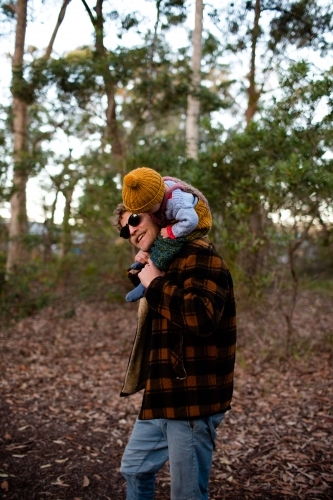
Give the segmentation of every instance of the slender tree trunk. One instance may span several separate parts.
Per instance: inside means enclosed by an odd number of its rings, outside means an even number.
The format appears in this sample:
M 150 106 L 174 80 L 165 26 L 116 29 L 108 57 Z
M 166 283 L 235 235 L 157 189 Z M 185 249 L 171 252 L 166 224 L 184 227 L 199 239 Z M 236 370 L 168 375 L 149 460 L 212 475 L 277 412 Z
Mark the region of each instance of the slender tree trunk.
M 252 34 L 251 61 L 250 65 L 249 82 L 249 86 L 247 90 L 248 96 L 248 104 L 247 109 L 245 115 L 247 124 L 250 123 L 258 108 L 258 103 L 260 96 L 261 92 L 257 90 L 255 78 L 256 74 L 256 54 L 257 44 L 260 32 L 260 27 L 259 23 L 261 12 L 261 0 L 256 0 L 255 7 L 255 11 L 254 24 Z
M 107 106 L 105 114 L 106 118 L 107 135 L 111 144 L 112 156 L 116 172 L 124 174 L 126 169 L 124 162 L 124 155 L 122 142 L 120 138 L 119 128 L 117 120 L 115 95 L 116 91 L 109 68 L 107 57 L 107 52 L 104 46 L 104 29 L 103 6 L 103 0 L 97 0 L 95 9 L 96 13 L 95 34 L 96 32 L 96 51 L 100 59 L 104 61 L 103 68 L 103 77 L 107 102 Z
M 115 166 L 115 170 L 120 173 L 124 174 L 126 173 L 124 155 L 122 142 L 120 136 L 116 115 L 115 89 L 113 83 L 109 82 L 106 77 L 104 80 L 107 99 L 107 103 L 106 118 L 108 135 L 111 143 L 112 152 L 112 156 L 114 161 Z
M 63 0 L 63 4 L 60 11 L 56 25 L 47 48 L 44 57 L 44 59 L 48 60 L 51 55 L 53 49 L 53 45 L 59 29 L 61 24 L 62 24 L 66 11 L 67 7 L 71 0 Z
M 147 80 L 146 115 L 147 115 L 146 122 L 149 128 L 149 134 L 151 125 L 153 122 L 153 111 L 152 113 L 154 99 L 153 84 L 156 73 L 154 61 L 158 38 L 157 34 L 159 26 L 161 16 L 161 12 L 162 0 L 156 0 L 156 20 L 154 26 L 153 34 L 151 44 L 149 48 L 147 76 L 146 75 Z
M 256 59 L 257 47 L 260 31 L 261 0 L 255 0 L 254 19 L 252 34 L 251 56 L 249 78 L 249 85 L 247 90 L 248 100 L 247 108 L 245 114 L 246 124 L 249 125 L 258 109 L 258 104 L 261 93 L 256 84 Z M 263 241 L 263 226 L 265 218 L 260 205 L 254 204 L 252 207 L 252 212 L 249 218 L 249 227 L 254 239 L 258 241 Z M 264 261 L 264 248 L 259 244 L 252 253 L 250 258 L 246 257 L 246 270 L 249 276 L 254 277 L 263 265 Z
M 13 142 L 14 144 L 13 157 L 14 168 L 13 177 L 13 188 L 10 201 L 11 209 L 11 218 L 9 226 L 9 239 L 6 268 L 7 274 L 13 272 L 15 268 L 25 263 L 29 256 L 25 240 L 28 234 L 28 226 L 26 204 L 26 187 L 29 176 L 28 147 L 28 104 L 25 93 L 26 85 L 23 72 L 25 38 L 27 21 L 27 6 L 28 0 L 17 0 L 16 11 L 17 22 L 16 27 L 15 48 L 12 65 L 13 122 L 14 136 Z M 57 24 L 43 59 L 45 60 L 49 59 L 57 32 L 62 22 L 68 5 L 71 0 L 64 0 L 58 19 Z
M 95 43 L 96 55 L 100 61 L 107 100 L 106 119 L 106 135 L 111 144 L 114 167 L 115 171 L 124 174 L 126 170 L 124 154 L 124 149 L 120 133 L 116 115 L 116 107 L 115 94 L 116 90 L 108 64 L 107 53 L 104 44 L 104 29 L 103 6 L 103 0 L 96 0 L 96 5 L 94 8 L 96 16 L 93 15 L 86 1 L 82 0 L 95 30 Z
M 56 207 L 60 190 L 60 189 L 57 185 L 56 189 L 56 193 L 51 207 L 51 215 L 48 219 L 47 214 L 47 208 L 45 205 L 45 217 L 44 224 L 45 230 L 43 242 L 44 250 L 43 255 L 44 263 L 48 262 L 52 256 L 52 245 L 57 241 L 56 237 L 55 216 Z
M 60 258 L 63 259 L 67 255 L 71 248 L 72 244 L 71 231 L 71 227 L 69 223 L 71 212 L 71 206 L 73 195 L 74 190 L 74 186 L 70 186 L 70 187 L 63 190 L 63 193 L 65 197 L 65 204 L 63 221 L 62 226 L 62 234 L 60 254 Z
M 7 273 L 12 272 L 16 266 L 22 265 L 27 257 L 26 245 L 24 243 L 24 238 L 27 234 L 26 187 L 28 175 L 26 163 L 27 157 L 28 104 L 21 98 L 24 93 L 23 61 L 27 15 L 27 0 L 18 0 L 16 8 L 16 14 L 17 18 L 15 44 L 15 49 L 12 62 L 12 78 L 13 112 L 14 146 L 13 157 L 14 166 L 13 179 L 13 189 L 10 201 L 11 209 L 11 218 L 9 226 L 9 239 L 7 259 Z
M 201 69 L 202 45 L 203 4 L 203 0 L 196 0 L 195 23 L 195 27 L 193 33 L 192 73 L 191 86 L 190 92 L 188 97 L 187 106 L 186 135 L 186 151 L 187 157 L 192 158 L 196 160 L 198 156 L 199 127 L 198 127 L 200 107 L 200 102 L 196 94 L 198 92 L 201 79 L 200 71 Z

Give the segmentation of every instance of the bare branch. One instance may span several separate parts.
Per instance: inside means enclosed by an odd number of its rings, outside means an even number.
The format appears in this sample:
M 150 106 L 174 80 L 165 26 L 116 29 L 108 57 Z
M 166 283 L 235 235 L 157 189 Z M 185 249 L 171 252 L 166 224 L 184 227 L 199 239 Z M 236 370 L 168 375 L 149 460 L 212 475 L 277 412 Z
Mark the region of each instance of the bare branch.
M 82 0 L 82 2 L 88 14 L 93 25 L 94 27 L 96 23 L 96 20 L 94 16 L 91 11 L 91 10 L 85 0 Z
M 62 24 L 66 11 L 67 7 L 71 0 L 64 0 L 62 7 L 61 7 L 57 22 L 57 23 L 54 30 L 44 56 L 44 59 L 47 60 L 49 59 L 53 49 L 53 45 L 57 34 L 61 24 Z
M 11 12 L 16 15 L 17 10 L 16 9 L 16 5 L 14 5 L 14 4 L 10 2 L 10 3 L 5 4 L 1 7 L 4 9 Z

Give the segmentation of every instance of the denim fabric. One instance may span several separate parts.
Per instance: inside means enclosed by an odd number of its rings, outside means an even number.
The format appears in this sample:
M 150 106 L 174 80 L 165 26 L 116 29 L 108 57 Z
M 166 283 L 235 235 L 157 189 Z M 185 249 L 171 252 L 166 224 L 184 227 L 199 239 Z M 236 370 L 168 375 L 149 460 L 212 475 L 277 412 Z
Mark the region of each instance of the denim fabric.
M 127 481 L 127 500 L 154 500 L 155 478 L 156 474 L 168 459 L 171 479 L 171 500 L 208 500 L 208 484 L 212 461 L 212 455 L 215 444 L 217 426 L 223 421 L 224 413 L 207 417 L 188 420 L 157 419 L 151 420 L 137 420 L 134 426 L 132 434 L 124 452 L 120 471 Z

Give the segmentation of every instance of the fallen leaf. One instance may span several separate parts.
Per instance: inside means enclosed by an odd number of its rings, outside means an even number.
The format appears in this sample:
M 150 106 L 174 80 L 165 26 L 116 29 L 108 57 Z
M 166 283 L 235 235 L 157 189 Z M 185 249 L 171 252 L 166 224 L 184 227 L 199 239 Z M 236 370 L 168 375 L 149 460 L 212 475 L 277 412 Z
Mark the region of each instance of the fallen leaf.
M 8 481 L 4 480 L 1 484 L 1 489 L 2 489 L 7 492 L 9 490 L 9 486 Z
M 141 404 L 142 391 L 128 398 L 119 398 L 136 324 L 136 312 L 129 314 L 130 305 L 118 307 L 108 302 L 103 310 L 96 304 L 84 304 L 75 318 L 63 320 L 59 309 L 43 310 L 18 322 L 10 331 L 0 325 L 0 345 L 6 347 L 5 386 L 1 387 L 4 399 L 10 398 L 11 412 L 2 413 L 0 419 L 0 485 L 6 480 L 9 484 L 9 493 L 0 487 L 0 498 L 11 497 L 24 498 L 24 483 L 18 478 L 31 477 L 31 471 L 40 471 L 32 489 L 37 500 L 52 498 L 83 500 L 91 490 L 92 499 L 116 500 L 123 497 L 123 479 L 119 470 L 123 446 L 127 442 Z M 332 357 L 323 358 L 324 349 L 332 356 L 331 344 L 327 342 L 333 325 L 333 298 L 325 297 L 325 313 L 321 306 L 316 314 L 309 313 L 314 294 L 300 296 L 295 312 L 295 338 L 300 357 L 284 354 L 285 335 L 275 305 L 241 312 L 238 316 L 240 331 L 240 356 L 236 365 L 233 410 L 226 413 L 225 421 L 218 431 L 210 487 L 212 500 L 243 499 L 250 500 L 278 498 L 289 499 L 331 498 L 329 492 L 333 485 L 331 444 L 333 386 Z M 166 466 L 158 475 L 156 496 L 161 500 L 170 500 Z M 29 372 L 14 369 L 26 357 L 32 358 Z M 89 486 L 83 487 L 84 473 L 91 480 Z M 109 496 L 105 495 L 105 476 L 109 482 Z M 42 461 L 50 466 L 39 470 Z M 303 348 L 309 348 L 308 354 L 304 357 Z M 65 476 L 57 478 L 57 471 Z M 11 454 L 20 454 L 17 460 Z M 93 433 L 88 436 L 87 427 Z M 82 497 L 77 497 L 81 489 Z M 299 479 L 301 474 L 306 481 Z
M 7 446 L 6 445 L 6 449 L 9 451 L 13 451 L 13 450 L 26 448 L 28 446 L 27 444 L 23 445 L 12 444 Z
M 70 459 L 68 457 L 64 459 L 59 459 L 55 460 L 55 462 L 61 464 L 66 462 Z
M 84 476 L 82 484 L 83 487 L 85 487 L 89 486 L 90 482 L 87 476 Z

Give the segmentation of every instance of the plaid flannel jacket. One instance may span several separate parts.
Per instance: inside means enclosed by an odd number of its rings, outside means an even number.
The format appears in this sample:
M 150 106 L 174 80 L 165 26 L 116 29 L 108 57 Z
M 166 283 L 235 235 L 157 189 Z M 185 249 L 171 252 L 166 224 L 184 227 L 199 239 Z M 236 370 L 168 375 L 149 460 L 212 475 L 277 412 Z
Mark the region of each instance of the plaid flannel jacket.
M 141 299 L 139 309 L 138 326 L 121 395 L 126 396 L 145 388 L 139 419 L 167 418 L 176 419 L 202 417 L 229 410 L 232 397 L 236 342 L 236 312 L 232 278 L 225 263 L 208 240 L 200 239 L 186 244 L 171 264 L 164 277 L 155 278 L 147 288 L 145 299 Z

